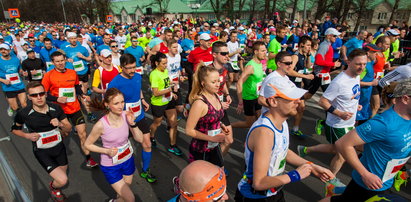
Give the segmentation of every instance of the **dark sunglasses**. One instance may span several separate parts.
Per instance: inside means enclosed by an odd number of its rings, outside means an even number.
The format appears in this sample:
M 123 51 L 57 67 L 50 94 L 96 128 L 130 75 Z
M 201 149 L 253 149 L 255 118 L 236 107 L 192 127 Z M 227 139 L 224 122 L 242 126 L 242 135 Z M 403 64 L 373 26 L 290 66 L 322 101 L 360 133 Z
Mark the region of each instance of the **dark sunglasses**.
M 294 63 L 292 62 L 280 62 L 286 65 L 290 65 Z
M 339 37 L 337 35 L 333 35 L 334 38 Z
M 29 96 L 34 98 L 37 97 L 41 97 L 45 96 L 46 92 L 39 92 L 41 93 L 37 93 L 29 94 Z
M 118 47 L 118 45 L 113 45 L 110 47 L 114 48 Z
M 229 52 L 216 52 L 223 56 L 225 56 L 229 54 Z
M 35 40 L 29 40 L 29 42 L 35 42 Z
M 139 42 L 136 40 L 132 40 L 132 42 Z
M 51 35 L 54 36 L 58 36 L 56 35 Z

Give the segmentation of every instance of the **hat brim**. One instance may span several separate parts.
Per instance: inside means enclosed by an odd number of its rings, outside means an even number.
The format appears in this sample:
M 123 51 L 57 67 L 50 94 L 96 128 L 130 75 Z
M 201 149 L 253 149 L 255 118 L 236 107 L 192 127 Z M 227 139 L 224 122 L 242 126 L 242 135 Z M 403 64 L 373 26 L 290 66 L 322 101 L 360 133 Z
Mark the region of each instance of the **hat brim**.
M 304 95 L 307 91 L 307 90 L 300 88 L 295 88 L 291 91 L 286 93 L 288 94 L 285 95 L 289 98 L 285 98 L 285 99 L 292 100 L 297 100 L 303 97 Z

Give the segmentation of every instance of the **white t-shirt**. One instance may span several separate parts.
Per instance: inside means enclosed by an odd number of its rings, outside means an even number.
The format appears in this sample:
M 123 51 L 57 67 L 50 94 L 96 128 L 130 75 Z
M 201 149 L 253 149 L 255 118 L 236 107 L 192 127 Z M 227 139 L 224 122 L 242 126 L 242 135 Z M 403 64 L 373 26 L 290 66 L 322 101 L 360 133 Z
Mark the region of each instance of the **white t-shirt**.
M 115 40 L 118 44 L 120 50 L 124 50 L 125 48 L 125 46 L 127 39 L 126 35 L 120 36 L 121 35 L 117 35 L 115 38 Z
M 112 64 L 116 65 L 116 66 L 120 67 L 120 59 L 121 55 L 119 53 L 118 56 L 114 56 L 112 53 Z
M 404 79 L 411 78 L 411 63 L 408 63 L 408 64 L 397 67 L 396 69 L 390 72 L 386 75 L 379 81 L 379 85 L 382 87 L 383 87 L 390 84 L 391 82 L 395 81 L 399 81 Z
M 295 86 L 295 84 L 291 81 L 287 75 L 284 76 L 280 75 L 277 71 L 273 71 L 275 72 L 272 72 L 265 77 L 262 83 L 261 88 L 259 94 L 259 96 L 264 96 L 264 91 L 266 87 L 271 88 L 271 87 L 267 85 L 274 79 L 277 80 L 281 79 L 282 81 L 280 82 L 285 83 L 285 82 L 289 83 L 290 86 Z M 262 111 L 261 109 L 262 114 L 269 110 L 267 108 L 263 106 L 262 107 Z
M 27 42 L 26 41 L 22 39 L 19 40 L 21 41 L 14 40 L 13 42 L 13 46 L 15 46 L 17 50 L 17 52 L 19 52 L 24 51 L 22 47 L 23 44 Z
M 23 51 L 19 51 L 17 55 L 17 57 L 20 61 L 21 64 L 26 58 L 27 60 L 28 56 L 26 52 L 27 51 L 21 50 Z
M 180 76 L 179 73 L 181 65 L 181 58 L 180 54 L 177 54 L 173 57 L 172 57 L 168 54 L 166 54 L 167 56 L 168 61 L 167 66 L 168 73 L 170 77 L 171 80 L 172 78 L 177 76 L 177 79 Z
M 82 37 L 82 45 L 85 44 L 87 44 L 88 41 L 91 41 L 91 37 L 87 34 L 83 35 L 84 34 L 80 34 Z
M 358 76 L 354 78 L 349 76 L 344 72 L 343 72 L 333 79 L 325 92 L 324 91 L 323 97 L 330 101 L 334 108 L 344 112 L 350 112 L 354 114 L 349 120 L 344 120 L 337 116 L 328 112 L 327 111 L 327 115 L 326 124 L 334 128 L 345 128 L 354 126 L 356 117 L 356 113 L 358 109 L 358 105 L 360 96 L 360 77 Z
M 228 50 L 230 54 L 236 51 L 237 51 L 238 47 L 239 49 L 239 44 L 236 40 L 236 42 L 232 42 L 231 41 L 227 42 L 227 44 Z M 238 54 L 236 54 L 230 57 L 230 62 L 237 61 L 238 59 Z

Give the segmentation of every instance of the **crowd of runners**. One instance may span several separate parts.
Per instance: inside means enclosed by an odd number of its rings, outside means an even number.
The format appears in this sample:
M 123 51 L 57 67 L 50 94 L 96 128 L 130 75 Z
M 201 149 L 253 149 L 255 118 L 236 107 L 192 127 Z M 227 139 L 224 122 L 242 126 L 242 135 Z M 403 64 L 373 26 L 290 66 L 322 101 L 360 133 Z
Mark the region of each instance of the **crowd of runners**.
M 311 175 L 318 177 L 326 187 L 325 201 L 365 201 L 373 197 L 396 197 L 387 195 L 393 185 L 398 192 L 409 179 L 410 169 L 405 166 L 411 155 L 411 63 L 406 63 L 410 48 L 399 42 L 411 39 L 411 32 L 406 24 L 401 26 L 394 22 L 372 33 L 362 30 L 355 33 L 349 32 L 347 25 L 327 16 L 324 22 L 305 23 L 268 20 L 244 23 L 229 20 L 208 22 L 201 19 L 145 21 L 131 24 L 39 24 L 26 22 L 0 25 L 0 83 L 8 105 L 7 114 L 15 120 L 10 132 L 32 142 L 34 156 L 52 179 L 49 185 L 51 197 L 55 202 L 67 199 L 61 190 L 68 182 L 68 159 L 62 139 L 71 134 L 77 134 L 86 167 L 99 167 L 118 196 L 110 201 L 136 201 L 130 186 L 136 169 L 135 161 L 143 163 L 139 175 L 151 184 L 158 180 L 150 170 L 152 151 L 156 146 L 157 130 L 165 118 L 169 140 L 168 152 L 178 156 L 183 155 L 177 140 L 177 127 L 179 119 L 186 119 L 185 134 L 192 138 L 188 150 L 189 164 L 174 180 L 176 197 L 169 201 L 228 201 L 226 177 L 229 172 L 224 166 L 224 158 L 234 141 L 233 128 L 249 128 L 244 145 L 244 171 L 233 201 L 285 201 L 283 187 L 287 184 L 300 181 Z M 322 87 L 318 104 L 326 114 L 326 120 L 317 120 L 315 130 L 318 135 L 324 134 L 329 144 L 299 145 L 296 151 L 289 150 L 290 134 L 303 139 L 307 136 L 300 128 L 307 103 Z M 335 154 L 327 169 L 303 158 L 315 152 Z M 345 161 L 353 167 L 352 179 L 347 186 L 339 182 L 338 173 Z M 230 122 L 228 112 L 230 105 L 244 117 L 242 121 Z M 141 144 L 141 155 L 134 154 L 133 141 Z M 90 152 L 101 154 L 99 163 L 91 157 Z M 287 163 L 293 165 L 296 170 L 284 170 Z M 86 130 L 86 122 L 92 123 L 92 131 Z M 145 116 L 149 111 L 153 115 L 153 122 Z M 293 116 L 293 122 L 289 128 L 286 120 Z M 143 93 L 148 92 L 150 99 L 145 100 Z M 142 86 L 150 86 L 149 92 Z M 180 86 L 188 84 L 188 89 Z

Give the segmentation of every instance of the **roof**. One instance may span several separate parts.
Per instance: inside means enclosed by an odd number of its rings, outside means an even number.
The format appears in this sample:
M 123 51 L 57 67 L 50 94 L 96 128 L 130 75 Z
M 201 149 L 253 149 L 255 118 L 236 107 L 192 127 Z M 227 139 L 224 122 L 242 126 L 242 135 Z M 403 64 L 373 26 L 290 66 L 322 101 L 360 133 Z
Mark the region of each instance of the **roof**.
M 367 6 L 367 9 L 374 9 L 379 5 L 383 3 L 388 3 L 391 7 L 391 9 L 394 5 L 396 0 L 373 0 L 372 2 L 371 0 Z M 411 1 L 407 0 L 400 0 L 399 2 L 398 9 L 401 10 L 411 10 Z M 358 0 L 354 0 L 354 3 L 357 4 L 358 4 Z
M 111 4 L 111 8 L 114 14 L 120 14 L 123 9 L 129 14 L 134 14 L 137 9 L 141 9 L 145 14 L 145 9 L 150 7 L 151 8 L 153 13 L 159 13 L 160 11 L 158 4 L 155 3 L 155 1 L 149 0 L 127 0 L 125 1 L 113 1 Z M 167 13 L 191 13 L 194 11 L 193 10 L 179 0 L 169 0 L 168 6 L 167 10 L 166 8 Z

